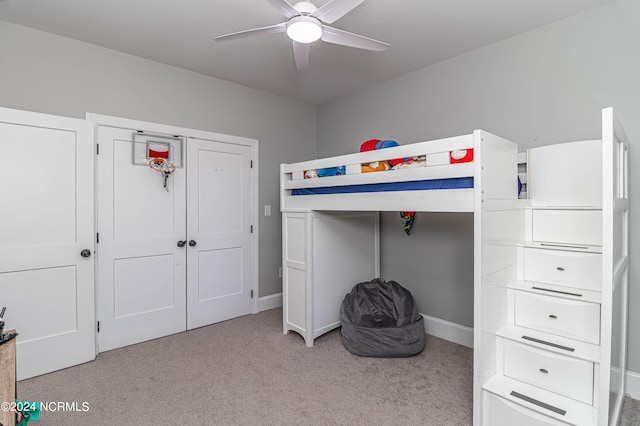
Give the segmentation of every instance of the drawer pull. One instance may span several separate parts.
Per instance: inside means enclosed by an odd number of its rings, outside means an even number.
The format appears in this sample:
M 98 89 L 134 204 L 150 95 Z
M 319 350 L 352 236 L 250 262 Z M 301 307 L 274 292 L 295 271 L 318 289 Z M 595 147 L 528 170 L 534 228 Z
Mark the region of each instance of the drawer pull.
M 529 336 L 524 335 L 520 338 L 527 340 L 557 348 L 571 352 L 573 352 L 576 350 L 573 348 L 546 341 L 534 338 Z
M 541 368 L 540 367 L 539 371 L 544 374 L 548 374 L 550 372 L 547 369 Z
M 560 266 L 556 268 L 558 271 L 564 271 L 565 269 L 564 267 L 560 267 Z
M 553 314 L 551 314 L 550 313 L 549 318 L 553 319 L 557 319 L 557 316 Z
M 581 294 L 568 292 L 556 290 L 549 289 L 536 286 L 532 286 L 531 289 L 536 290 L 549 292 L 567 295 L 571 296 L 582 297 L 583 295 Z
M 586 246 L 577 246 L 561 244 L 557 244 L 541 243 L 540 246 L 557 247 L 562 248 L 566 248 L 581 249 L 588 250 L 588 247 Z
M 566 415 L 567 411 L 559 408 L 552 405 L 533 398 L 515 391 L 510 391 L 510 395 L 514 397 L 536 405 L 540 407 L 556 413 L 563 416 Z

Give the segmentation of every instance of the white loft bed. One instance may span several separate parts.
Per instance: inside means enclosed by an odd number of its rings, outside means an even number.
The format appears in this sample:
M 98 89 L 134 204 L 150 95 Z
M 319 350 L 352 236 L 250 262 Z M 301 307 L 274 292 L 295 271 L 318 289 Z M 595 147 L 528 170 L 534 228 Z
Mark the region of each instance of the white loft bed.
M 617 424 L 624 393 L 628 277 L 628 160 L 626 136 L 608 108 L 602 111 L 602 140 L 586 142 L 553 145 L 535 152 L 537 160 L 531 163 L 518 154 L 516 144 L 480 130 L 468 135 L 281 166 L 281 206 L 283 225 L 283 332 L 296 331 L 310 347 L 317 337 L 340 326 L 339 310 L 343 297 L 355 284 L 380 276 L 378 211 L 467 212 L 474 214 L 474 426 L 487 426 L 520 424 L 601 426 Z M 295 195 L 295 190 L 459 178 L 471 178 L 473 187 L 450 189 Z M 420 168 L 362 174 L 359 165 L 374 161 L 426 155 L 426 165 Z M 346 175 L 304 180 L 305 170 L 345 166 Z M 472 163 L 448 164 L 449 152 L 462 149 L 474 149 L 474 158 Z M 518 174 L 527 186 L 528 199 L 518 200 L 517 180 Z M 576 176 L 592 180 L 591 169 L 601 185 L 581 185 Z M 601 167 L 581 169 L 581 161 L 602 160 Z M 567 375 L 555 379 L 556 370 Z M 545 311 L 550 306 L 561 314 Z M 527 173 L 521 169 L 526 161 Z
M 465 212 L 475 213 L 476 225 L 490 204 L 484 201 L 517 202 L 518 153 L 516 144 L 482 130 L 477 130 L 472 134 L 359 153 L 292 164 L 281 164 L 281 206 L 283 225 L 283 313 L 284 332 L 295 331 L 305 339 L 307 346 L 312 346 L 315 338 L 340 326 L 339 310 L 342 299 L 356 283 L 379 277 L 379 250 L 378 211 Z M 292 195 L 296 190 L 333 187 L 345 188 L 354 185 L 374 186 L 441 179 L 446 187 L 449 180 L 463 180 L 470 187 L 450 189 L 394 191 L 301 195 Z M 423 167 L 360 174 L 361 164 L 384 160 L 426 156 Z M 344 166 L 347 174 L 313 179 L 304 179 L 305 170 Z M 451 152 L 473 149 L 473 162 L 450 164 Z M 482 239 L 481 226 L 477 226 L 476 251 L 480 250 Z

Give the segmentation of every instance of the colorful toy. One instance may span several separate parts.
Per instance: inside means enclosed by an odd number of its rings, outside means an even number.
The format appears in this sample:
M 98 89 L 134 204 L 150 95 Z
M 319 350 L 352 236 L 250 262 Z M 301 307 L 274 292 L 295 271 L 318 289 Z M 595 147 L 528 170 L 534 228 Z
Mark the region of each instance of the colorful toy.
M 401 211 L 400 214 L 403 227 L 404 230 L 407 235 L 410 235 L 411 229 L 412 228 L 415 216 L 415 212 L 411 211 Z
M 360 148 L 360 152 L 363 152 L 399 146 L 398 142 L 394 140 L 388 140 L 372 139 L 366 141 L 362 143 Z M 404 162 L 408 160 L 407 158 L 403 158 L 399 159 L 387 160 L 391 167 Z M 373 170 L 367 170 L 370 171 L 375 171 Z

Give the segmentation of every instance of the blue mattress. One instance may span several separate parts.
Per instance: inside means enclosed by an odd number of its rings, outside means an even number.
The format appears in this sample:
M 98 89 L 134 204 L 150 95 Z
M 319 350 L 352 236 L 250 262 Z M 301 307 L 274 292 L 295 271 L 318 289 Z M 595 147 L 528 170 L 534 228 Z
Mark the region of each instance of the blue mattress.
M 436 179 L 432 180 L 370 184 L 351 185 L 330 187 L 322 187 L 299 189 L 292 189 L 292 195 L 305 195 L 346 193 L 371 192 L 407 191 L 418 190 L 431 190 L 446 189 L 473 188 L 473 177 L 466 177 L 464 178 Z

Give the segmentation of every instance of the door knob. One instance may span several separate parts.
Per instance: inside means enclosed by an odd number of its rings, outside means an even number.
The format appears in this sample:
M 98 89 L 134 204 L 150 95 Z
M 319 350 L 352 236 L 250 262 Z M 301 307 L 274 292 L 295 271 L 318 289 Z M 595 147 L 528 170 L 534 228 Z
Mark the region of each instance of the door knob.
M 188 244 L 190 244 L 188 245 L 192 247 L 196 246 L 196 242 L 194 240 L 190 240 Z
M 80 254 L 81 254 L 81 256 L 86 258 L 91 256 L 91 251 L 88 249 L 83 249 Z
M 178 241 L 177 244 L 178 247 L 184 247 L 186 245 L 187 241 L 185 240 L 180 240 L 182 241 Z

